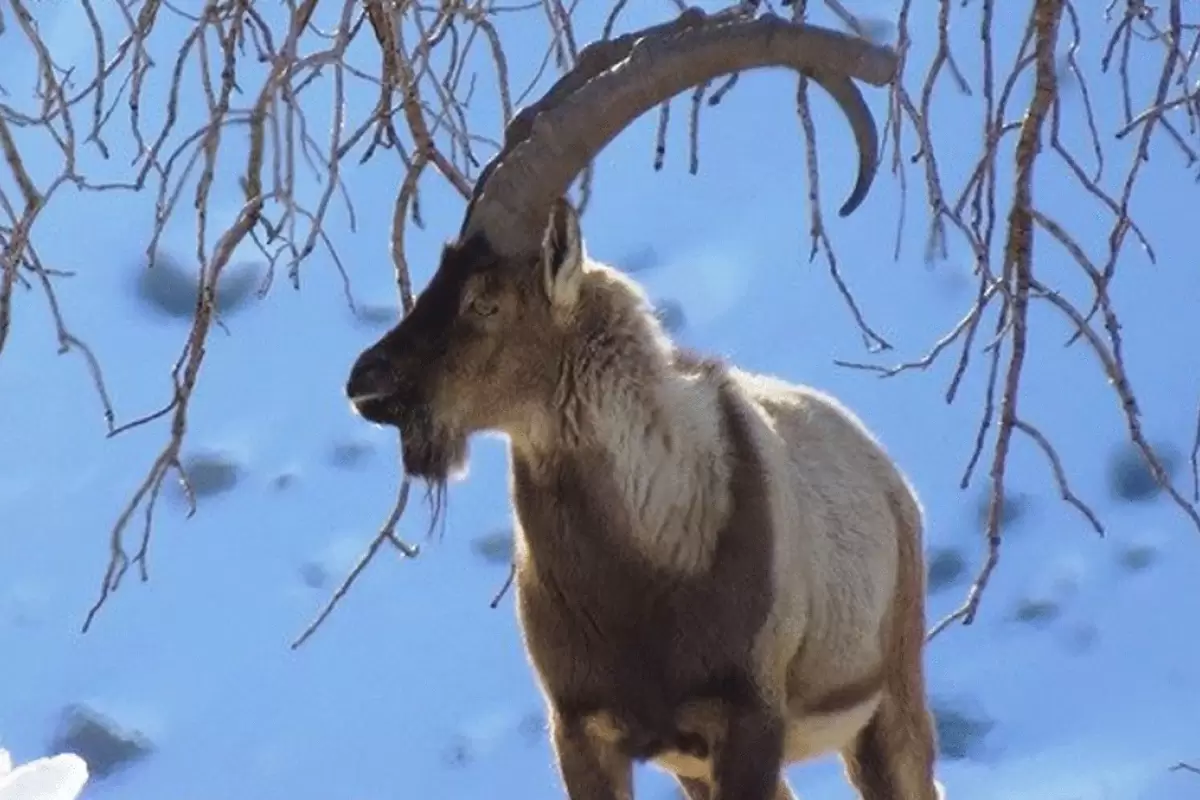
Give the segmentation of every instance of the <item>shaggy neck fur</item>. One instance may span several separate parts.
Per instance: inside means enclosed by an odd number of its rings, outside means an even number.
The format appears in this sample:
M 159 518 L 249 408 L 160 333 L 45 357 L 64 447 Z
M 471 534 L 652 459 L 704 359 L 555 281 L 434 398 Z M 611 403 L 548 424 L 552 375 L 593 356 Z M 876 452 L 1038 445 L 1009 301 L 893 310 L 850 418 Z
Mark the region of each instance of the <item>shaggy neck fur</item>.
M 606 267 L 592 267 L 585 278 L 577 313 L 571 321 L 560 365 L 554 403 L 555 418 L 541 420 L 512 438 L 516 456 L 534 463 L 577 458 L 585 473 L 605 472 L 610 485 L 596 488 L 620 499 L 634 530 L 628 532 L 638 550 L 657 566 L 682 574 L 694 574 L 710 566 L 718 533 L 730 512 L 728 446 L 721 434 L 720 371 L 681 357 L 656 320 L 638 287 Z

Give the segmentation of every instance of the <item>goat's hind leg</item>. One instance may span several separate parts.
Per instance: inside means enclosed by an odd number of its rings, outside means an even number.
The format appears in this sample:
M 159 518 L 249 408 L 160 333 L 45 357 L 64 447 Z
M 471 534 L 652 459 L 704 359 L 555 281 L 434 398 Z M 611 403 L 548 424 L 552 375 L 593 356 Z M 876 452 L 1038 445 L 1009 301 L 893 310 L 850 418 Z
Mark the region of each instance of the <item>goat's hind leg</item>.
M 932 719 L 921 692 L 885 692 L 879 707 L 870 721 L 841 753 L 848 777 L 863 800 L 942 800 L 942 793 L 933 776 L 936 753 L 936 741 Z
M 943 791 L 934 778 L 937 738 L 926 694 L 923 654 L 925 619 L 921 511 L 915 496 L 908 490 L 892 498 L 900 525 L 896 592 L 886 625 L 886 664 L 881 701 L 870 721 L 841 752 L 848 777 L 863 800 L 944 800 Z

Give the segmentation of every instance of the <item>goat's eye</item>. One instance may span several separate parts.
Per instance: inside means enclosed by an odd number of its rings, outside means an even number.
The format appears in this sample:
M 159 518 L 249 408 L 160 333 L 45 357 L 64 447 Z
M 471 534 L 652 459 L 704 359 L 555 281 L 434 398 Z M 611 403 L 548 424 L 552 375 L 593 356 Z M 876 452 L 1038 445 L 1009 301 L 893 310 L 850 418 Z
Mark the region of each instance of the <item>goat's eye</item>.
M 481 297 L 477 297 L 470 302 L 470 311 L 475 315 L 481 317 L 487 317 L 496 313 L 499 309 L 498 303 L 493 300 Z

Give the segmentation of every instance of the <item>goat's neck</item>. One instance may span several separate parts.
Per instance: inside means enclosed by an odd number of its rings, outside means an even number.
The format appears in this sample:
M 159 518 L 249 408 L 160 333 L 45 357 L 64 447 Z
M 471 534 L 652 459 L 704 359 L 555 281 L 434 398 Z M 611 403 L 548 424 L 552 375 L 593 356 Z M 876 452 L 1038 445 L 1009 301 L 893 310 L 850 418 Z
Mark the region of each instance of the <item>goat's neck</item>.
M 663 363 L 648 365 L 644 375 L 624 371 L 608 380 L 568 381 L 573 387 L 592 387 L 586 394 L 574 393 L 557 406 L 562 414 L 554 428 L 553 459 L 578 459 L 579 474 L 594 474 L 596 464 L 605 464 L 605 482 L 596 474 L 596 502 L 620 502 L 624 507 L 620 518 L 629 520 L 628 535 L 637 549 L 658 567 L 689 575 L 708 567 L 730 505 L 728 447 L 723 438 L 717 380 L 705 374 L 681 374 L 664 355 Z

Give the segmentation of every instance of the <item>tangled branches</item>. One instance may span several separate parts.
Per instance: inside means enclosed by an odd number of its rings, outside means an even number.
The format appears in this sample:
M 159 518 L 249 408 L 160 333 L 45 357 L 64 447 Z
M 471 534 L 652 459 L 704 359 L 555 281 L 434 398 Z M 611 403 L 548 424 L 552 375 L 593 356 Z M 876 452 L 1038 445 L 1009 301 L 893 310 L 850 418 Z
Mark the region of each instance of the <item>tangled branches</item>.
M 577 0 L 442 0 L 430 4 L 407 0 L 289 0 L 277 5 L 244 0 L 207 0 L 195 11 L 163 0 L 79 1 L 87 57 L 70 64 L 48 40 L 44 8 L 21 0 L 0 1 L 0 51 L 27 54 L 35 67 L 26 85 L 0 86 L 0 142 L 7 173 L 0 176 L 0 354 L 7 340 L 17 288 L 41 291 L 49 303 L 60 350 L 80 354 L 96 389 L 110 436 L 152 423 L 167 425 L 167 440 L 110 531 L 110 561 L 84 630 L 133 565 L 144 580 L 157 500 L 168 477 L 187 481 L 179 459 L 210 330 L 219 320 L 217 285 L 236 250 L 254 249 L 269 264 L 263 294 L 279 269 L 298 288 L 304 262 L 319 249 L 346 278 L 330 220 L 340 212 L 350 233 L 356 228 L 353 169 L 388 152 L 402 170 L 392 209 L 391 253 L 401 306 L 411 308 L 413 290 L 405 256 L 408 224 L 423 228 L 422 191 L 431 177 L 465 199 L 504 125 L 551 74 L 571 67 L 583 42 L 617 33 L 634 12 L 625 0 L 615 0 L 594 20 Z M 906 204 L 911 166 L 922 172 L 927 258 L 945 257 L 952 239 L 968 247 L 979 285 L 966 315 L 920 359 L 891 366 L 844 363 L 888 377 L 929 367 L 957 345 L 958 358 L 945 400 L 953 402 L 975 352 L 985 354 L 987 379 L 981 420 L 962 483 L 966 486 L 991 445 L 987 556 L 965 605 L 932 631 L 973 618 L 999 554 L 1000 510 L 1011 441 L 1020 433 L 1045 454 L 1060 493 L 1098 531 L 1104 530 L 1096 514 L 1074 492 L 1050 439 L 1018 409 L 1023 371 L 1030 356 L 1030 308 L 1045 305 L 1070 323 L 1079 342 L 1096 357 L 1120 403 L 1128 433 L 1173 501 L 1200 528 L 1194 503 L 1175 488 L 1142 430 L 1139 407 L 1124 362 L 1120 324 L 1109 290 L 1131 237 L 1153 261 L 1151 241 L 1132 214 L 1134 191 L 1154 142 L 1165 142 L 1195 164 L 1200 110 L 1200 82 L 1193 73 L 1200 47 L 1200 20 L 1179 1 L 1112 0 L 1103 12 L 1065 0 L 1030 0 L 996 13 L 995 0 L 938 1 L 927 26 L 919 3 L 902 0 L 893 31 L 903 70 L 890 95 L 888 128 L 894 173 Z M 141 192 L 155 197 L 147 255 L 152 264 L 166 224 L 192 206 L 199 276 L 193 324 L 172 371 L 170 399 L 153 413 L 119 424 L 97 356 L 69 327 L 54 292 L 69 275 L 41 258 L 38 221 L 59 196 Z M 810 257 L 822 254 L 870 352 L 893 348 L 868 322 L 843 278 L 818 202 L 816 130 L 803 79 L 796 95 L 809 184 Z M 1037 179 L 1053 162 L 1062 167 L 1108 218 L 1106 250 L 1098 256 L 1057 218 Z M 978 157 L 955 192 L 933 106 L 948 76 L 953 91 L 979 106 Z M 743 0 L 728 13 L 784 12 L 877 39 L 891 25 L 858 17 L 840 2 Z M 1123 117 L 1114 130 L 1104 129 L 1093 110 L 1091 81 L 1078 60 L 1084 27 L 1107 25 L 1099 78 L 1119 87 Z M 409 558 L 418 552 L 395 534 L 409 491 L 405 482 L 386 524 L 304 640 L 385 542 Z M 1038 256 L 1060 248 L 1087 280 L 1091 297 L 1080 303 L 1037 266 Z M 692 92 L 689 118 L 690 171 L 698 171 L 701 108 L 716 105 L 738 82 L 736 76 Z M 545 31 L 538 47 L 524 49 L 526 63 L 508 63 L 518 23 Z M 1131 164 L 1114 182 L 1105 173 L 1114 142 L 1132 142 Z M 1017 19 L 1023 28 L 1009 67 L 1002 67 L 996 39 Z M 214 232 L 210 206 L 231 201 L 239 208 L 231 223 Z M 671 106 L 661 106 L 655 166 L 662 167 Z M 1083 101 L 1083 115 L 1064 112 L 1064 80 Z M 1160 65 L 1147 98 L 1137 77 L 1149 59 Z M 979 79 L 962 66 L 962 47 L 971 47 Z M 660 17 L 684 8 L 681 0 L 663 0 Z M 1081 128 L 1094 168 L 1076 153 Z M 590 170 L 578 184 L 583 206 L 591 189 Z M 897 257 L 906 218 L 897 219 Z M 922 73 L 916 53 L 930 53 Z
M 923 165 L 930 221 L 926 257 L 945 256 L 948 231 L 953 230 L 971 250 L 978 279 L 977 297 L 965 316 L 920 359 L 885 368 L 874 365 L 844 364 L 875 371 L 885 377 L 931 366 L 952 344 L 959 343 L 959 358 L 945 397 L 953 403 L 968 366 L 976 336 L 988 312 L 996 305 L 991 340 L 982 348 L 989 360 L 983 414 L 961 484 L 965 489 L 983 454 L 992 427 L 991 487 L 986 523 L 987 555 L 964 604 L 930 630 L 931 638 L 959 619 L 970 624 L 999 557 L 1001 514 L 1009 449 L 1014 432 L 1028 437 L 1049 462 L 1059 493 L 1098 534 L 1105 530 L 1093 510 L 1072 491 L 1059 456 L 1046 434 L 1018 412 L 1022 375 L 1030 347 L 1030 305 L 1040 300 L 1067 319 L 1074 330 L 1067 345 L 1082 340 L 1098 361 L 1120 404 L 1129 437 L 1143 456 L 1160 486 L 1199 530 L 1198 489 L 1190 501 L 1173 485 L 1161 459 L 1143 433 L 1140 409 L 1124 363 L 1120 323 L 1109 290 L 1130 233 L 1153 262 L 1155 250 L 1130 211 L 1133 192 L 1156 130 L 1164 131 L 1192 166 L 1197 161 L 1194 146 L 1200 120 L 1200 82 L 1191 72 L 1200 48 L 1200 23 L 1184 21 L 1182 3 L 1172 1 L 1157 9 L 1139 0 L 1111 1 L 1105 11 L 1112 28 L 1101 64 L 1103 74 L 1116 68 L 1123 104 L 1123 123 L 1113 136 L 1119 140 L 1138 130 L 1136 149 L 1116 194 L 1104 189 L 1106 144 L 1097 124 L 1088 80 L 1077 59 L 1082 40 L 1079 10 L 1070 0 L 1033 0 L 1013 64 L 1006 74 L 998 69 L 993 43 L 1000 24 L 994 2 L 984 0 L 977 6 L 982 57 L 982 152 L 957 196 L 947 193 L 938 161 L 930 110 L 937 83 L 945 70 L 962 93 L 972 92 L 949 43 L 953 3 L 943 0 L 939 3 L 937 48 L 916 102 L 901 81 L 892 97 L 893 164 L 904 186 L 900 146 L 903 122 L 910 122 L 919 144 L 911 162 Z M 1053 215 L 1048 202 L 1035 199 L 1033 174 L 1046 168 L 1047 153 L 1061 160 L 1075 181 L 1110 215 L 1107 252 L 1098 260 Z M 1085 311 L 1035 268 L 1037 234 L 1048 235 L 1085 275 L 1092 293 Z M 1080 92 L 1088 141 L 1097 166 L 1089 173 L 1068 143 L 1061 82 L 1070 78 Z M 1131 62 L 1153 54 L 1162 59 L 1155 91 L 1145 109 L 1135 115 Z M 997 178 L 1005 140 L 1016 134 L 1011 159 L 1015 179 L 1005 213 Z M 900 13 L 898 50 L 904 55 L 913 44 L 908 23 L 913 4 L 906 0 Z M 1032 96 L 1024 110 L 1012 110 L 1013 98 L 1031 71 L 1033 80 Z M 1186 123 L 1188 137 L 1178 127 Z
M 77 68 L 57 65 L 33 11 L 20 0 L 11 0 L 12 17 L 0 16 L 0 32 L 7 44 L 19 36 L 36 57 L 35 110 L 0 104 L 0 142 L 20 199 L 0 183 L 0 203 L 10 222 L 0 229 L 3 282 L 0 286 L 0 352 L 10 325 L 13 290 L 18 283 L 38 283 L 52 304 L 61 350 L 78 349 L 85 357 L 101 398 L 110 436 L 162 419 L 169 419 L 169 439 L 112 528 L 110 563 L 84 629 L 133 564 L 146 579 L 146 560 L 156 503 L 166 478 L 176 474 L 187 488 L 179 457 L 209 332 L 217 317 L 216 286 L 236 249 L 245 242 L 257 249 L 269 266 L 268 283 L 278 268 L 298 287 L 301 263 L 321 245 L 341 271 L 337 250 L 324 227 L 336 195 L 344 204 L 353 230 L 354 210 L 342 173 L 344 162 L 357 149 L 360 164 L 380 149 L 393 149 L 408 171 L 396 201 L 393 243 L 397 284 L 405 309 L 412 304 L 412 288 L 404 258 L 404 231 L 409 218 L 421 225 L 416 183 L 429 164 L 465 197 L 476 160 L 463 116 L 469 99 L 459 97 L 471 46 L 479 39 L 492 43 L 505 99 L 509 95 L 498 36 L 487 15 L 478 8 L 448 6 L 433 13 L 412 4 L 342 2 L 333 18 L 321 18 L 316 0 L 288 4 L 284 12 L 247 1 L 207 2 L 197 15 L 158 0 L 104 6 L 81 0 L 93 41 L 96 68 L 88 81 L 80 83 Z M 118 426 L 98 360 L 64 323 L 55 297 L 54 278 L 63 277 L 43 264 L 31 232 L 47 204 L 67 185 L 86 192 L 149 191 L 155 193 L 154 224 L 146 254 L 153 265 L 159 239 L 187 191 L 195 214 L 197 262 L 201 265 L 193 326 L 172 372 L 173 393 L 162 409 Z M 132 145 L 130 177 L 125 183 L 93 184 L 78 167 L 89 145 L 107 161 L 117 140 Z M 237 159 L 233 171 L 242 209 L 209 249 L 208 214 L 214 193 L 227 189 L 229 161 Z M 51 138 L 59 152 L 58 174 L 39 187 L 25 161 L 34 136 Z M 319 143 L 306 100 L 323 88 L 327 94 L 329 139 Z M 377 99 L 373 108 L 352 126 L 346 116 L 356 84 L 368 84 Z M 137 513 L 142 514 L 141 541 L 130 556 L 125 536 Z M 374 49 L 378 70 L 355 66 L 355 50 Z M 434 48 L 449 40 L 449 65 L 435 75 Z M 432 86 L 440 107 L 459 116 L 436 113 L 417 87 Z M 398 111 L 408 125 L 407 143 L 392 122 Z M 169 63 L 158 64 L 153 52 L 172 53 Z M 243 132 L 247 146 L 231 140 L 233 131 Z M 306 166 L 316 187 L 304 186 Z M 444 130 L 449 146 L 433 141 Z M 27 133 L 23 148 L 14 130 Z

